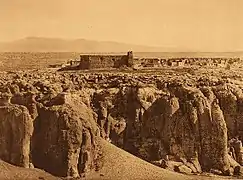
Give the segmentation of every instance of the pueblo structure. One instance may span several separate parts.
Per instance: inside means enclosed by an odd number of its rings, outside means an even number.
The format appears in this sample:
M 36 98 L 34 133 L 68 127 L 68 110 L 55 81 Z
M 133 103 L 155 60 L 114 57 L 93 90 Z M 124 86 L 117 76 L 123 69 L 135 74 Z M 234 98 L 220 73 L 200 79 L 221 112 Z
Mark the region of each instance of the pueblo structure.
M 147 57 L 134 57 L 133 51 L 129 51 L 126 55 L 101 54 L 89 54 L 81 55 L 79 60 L 72 61 L 68 61 L 66 65 L 63 65 L 61 70 L 66 70 L 73 69 L 77 70 L 100 69 L 115 69 L 125 67 L 136 69 L 160 68 L 169 67 L 189 67 L 193 66 L 214 67 L 227 67 L 232 65 L 239 64 L 241 59 L 238 57 L 193 57 L 171 58 Z
M 80 55 L 80 60 L 79 69 L 88 69 L 105 68 L 118 68 L 122 66 L 132 67 L 133 65 L 133 53 L 134 52 L 131 51 L 127 52 L 127 55 Z

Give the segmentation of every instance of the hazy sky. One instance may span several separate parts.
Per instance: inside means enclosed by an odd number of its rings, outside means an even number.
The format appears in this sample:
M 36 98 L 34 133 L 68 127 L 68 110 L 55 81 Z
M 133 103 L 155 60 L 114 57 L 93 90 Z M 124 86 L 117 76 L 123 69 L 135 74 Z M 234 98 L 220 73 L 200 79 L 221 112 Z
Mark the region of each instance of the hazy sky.
M 226 51 L 243 50 L 243 0 L 0 0 L 0 41 L 6 41 L 19 39 L 28 36 L 32 36 L 70 38 L 83 38 L 87 39 L 115 41 L 139 44 L 152 45 L 166 47 L 178 47 L 182 49 L 188 49 L 204 51 Z

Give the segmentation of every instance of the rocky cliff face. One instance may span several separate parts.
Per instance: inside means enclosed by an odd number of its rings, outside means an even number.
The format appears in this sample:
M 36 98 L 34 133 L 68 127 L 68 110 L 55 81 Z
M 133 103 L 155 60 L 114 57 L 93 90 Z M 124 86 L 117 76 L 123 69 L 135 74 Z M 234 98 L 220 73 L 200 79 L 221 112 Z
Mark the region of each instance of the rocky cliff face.
M 31 138 L 33 131 L 33 121 L 30 116 L 28 110 L 24 106 L 16 105 L 6 105 L 4 106 L 0 106 L 0 120 L 1 118 L 0 125 L 0 158 L 15 165 L 28 168 L 30 165 L 30 148 Z
M 131 75 L 127 74 L 99 74 L 55 73 L 17 74 L 13 73 L 4 76 L 4 80 L 1 84 L 0 129 L 0 158 L 8 162 L 21 166 L 28 167 L 32 164 L 37 167 L 59 176 L 68 176 L 77 177 L 84 173 L 98 168 L 96 162 L 100 152 L 95 138 L 101 137 L 141 158 L 164 168 L 186 173 L 216 172 L 227 175 L 242 173 L 243 153 L 242 142 L 243 134 L 243 125 L 241 121 L 242 107 L 242 89 L 243 85 L 234 78 L 230 81 L 223 77 L 216 78 L 212 77 L 196 76 L 188 74 L 176 78 L 169 73 L 161 76 L 138 74 Z
M 28 99 L 19 96 L 19 93 L 17 97 L 12 97 L 12 102 L 18 102 L 26 105 L 27 107 L 21 105 L 14 105 L 9 102 L 4 104 L 4 106 L 0 106 L 1 132 L 0 158 L 10 163 L 28 168 L 34 166 L 45 170 L 57 176 L 64 176 L 77 177 L 81 174 L 87 172 L 95 167 L 94 163 L 97 155 L 96 140 L 98 130 L 96 124 L 94 114 L 84 103 L 80 97 L 75 94 L 59 94 L 49 102 L 50 106 L 45 106 L 42 104 L 37 102 L 30 107 L 36 110 L 35 119 L 30 118 L 33 111 L 27 109 L 28 105 L 27 104 L 33 103 L 31 98 L 27 101 Z M 21 99 L 25 99 L 25 101 L 21 101 Z
M 224 172 L 229 169 L 230 165 L 227 158 L 228 151 L 227 148 L 227 142 L 228 140 L 226 123 L 221 109 L 216 98 L 205 97 L 203 93 L 198 88 L 184 87 L 183 86 L 170 88 L 165 91 L 159 90 L 155 88 L 145 88 L 129 87 L 123 92 L 118 91 L 118 94 L 122 94 L 123 100 L 118 102 L 122 104 L 116 104 L 109 110 L 106 109 L 108 103 L 100 102 L 104 106 L 100 107 L 104 113 L 97 117 L 102 117 L 101 121 L 106 121 L 102 124 L 116 124 L 109 129 L 115 129 L 116 126 L 119 126 L 120 119 L 125 119 L 126 125 L 122 137 L 123 143 L 119 145 L 130 152 L 149 161 L 154 161 L 164 159 L 168 156 L 170 160 L 179 161 L 184 161 L 193 164 L 197 172 L 201 172 L 201 167 L 207 171 L 213 168 L 219 169 Z M 116 138 L 110 134 L 111 141 L 116 143 Z M 208 92 L 214 94 L 210 90 Z
M 83 106 L 82 101 L 74 107 L 72 105 L 64 103 L 63 105 L 47 107 L 42 107 L 38 108 L 38 112 L 39 116 L 35 119 L 35 130 L 33 136 L 32 159 L 34 164 L 38 167 L 59 176 L 72 176 L 77 177 L 81 173 L 85 172 L 91 169 L 93 165 L 93 161 L 96 157 L 96 150 L 95 137 L 96 127 L 92 126 L 93 116 L 92 112 L 84 105 Z M 79 112 L 77 108 L 80 108 Z
M 98 115 L 98 121 L 103 128 L 105 136 L 110 138 L 111 142 L 140 157 L 148 161 L 153 162 L 164 160 L 181 162 L 188 167 L 195 173 L 217 169 L 222 173 L 227 175 L 233 173 L 233 169 L 235 165 L 229 158 L 230 151 L 237 151 L 240 157 L 242 157 L 242 145 L 237 145 L 241 148 L 235 148 L 228 144 L 228 140 L 236 136 L 242 138 L 242 129 L 240 116 L 241 112 L 241 88 L 232 84 L 218 81 L 218 83 L 211 86 L 194 86 L 178 83 L 160 83 L 160 87 L 156 86 L 133 85 L 100 90 L 95 96 L 94 102 L 99 105 L 94 107 Z M 242 164 L 241 161 L 234 158 L 238 163 Z M 162 161 L 158 164 L 162 167 Z

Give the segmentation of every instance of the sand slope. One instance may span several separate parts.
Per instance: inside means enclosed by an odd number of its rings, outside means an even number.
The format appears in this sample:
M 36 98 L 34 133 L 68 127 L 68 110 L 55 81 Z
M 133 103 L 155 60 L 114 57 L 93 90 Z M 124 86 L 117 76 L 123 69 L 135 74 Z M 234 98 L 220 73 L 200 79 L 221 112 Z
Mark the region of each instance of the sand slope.
M 160 168 L 140 159 L 121 149 L 101 139 L 100 142 L 103 153 L 100 163 L 102 164 L 102 168 L 97 172 L 95 173 L 91 173 L 85 178 L 89 180 L 97 179 L 128 180 L 159 180 L 157 179 L 166 180 L 182 180 L 205 179 L 221 179 L 226 177 L 219 177 L 193 176 L 189 176 L 173 172 Z
M 91 172 L 84 178 L 79 179 L 94 180 L 130 180 L 192 180 L 196 179 L 201 180 L 207 180 L 234 179 L 238 179 L 231 177 L 218 177 L 196 176 L 189 176 L 169 171 L 158 167 L 146 162 L 111 144 L 100 138 L 100 147 L 103 152 L 102 158 L 99 161 L 99 165 L 102 167 L 96 172 Z M 66 179 L 52 176 L 48 173 L 38 169 L 27 169 L 11 165 L 1 160 L 0 161 L 0 180 L 34 180 L 38 179 L 43 180 L 55 180 Z
M 0 161 L 0 180 L 34 180 L 38 179 L 43 180 L 58 180 L 59 178 L 53 176 L 48 173 L 38 169 L 27 169 L 19 167 L 14 166 L 7 163 L 1 160 Z

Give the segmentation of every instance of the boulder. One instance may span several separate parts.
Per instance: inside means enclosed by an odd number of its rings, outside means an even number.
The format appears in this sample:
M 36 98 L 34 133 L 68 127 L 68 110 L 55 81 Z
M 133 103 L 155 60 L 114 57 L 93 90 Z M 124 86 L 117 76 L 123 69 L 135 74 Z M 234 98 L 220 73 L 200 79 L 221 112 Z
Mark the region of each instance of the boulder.
M 234 169 L 234 175 L 241 176 L 243 177 L 243 167 L 241 166 L 235 166 Z
M 217 169 L 210 169 L 209 173 L 210 171 L 210 173 L 218 175 L 222 175 L 223 174 L 222 171 L 221 171 Z
M 223 174 L 223 175 L 227 176 L 231 176 L 234 175 L 234 169 L 235 168 L 231 167 L 230 168 L 224 171 Z
M 73 100 L 69 100 L 62 105 L 47 107 L 43 106 L 38 109 L 38 116 L 35 121 L 36 127 L 33 136 L 33 145 L 32 156 L 34 165 L 39 168 L 43 169 L 55 175 L 60 176 L 79 177 L 80 174 L 88 172 L 93 167 L 96 156 L 96 150 L 95 136 L 97 129 L 92 111 L 83 103 L 77 99 Z
M 192 169 L 191 169 L 185 165 L 181 165 L 179 166 L 175 166 L 175 169 L 173 169 L 177 172 L 185 174 L 191 174 L 192 173 Z
M 180 166 L 184 164 L 181 162 L 172 161 L 168 160 L 168 161 L 163 159 L 161 162 L 161 165 L 160 166 L 165 169 L 167 169 L 173 171 L 175 170 L 175 168 Z
M 0 158 L 9 163 L 23 167 L 29 168 L 31 162 L 30 157 L 30 151 L 31 139 L 33 131 L 33 121 L 26 107 L 19 105 L 9 105 L 5 106 L 0 106 Z
M 236 161 L 234 160 L 232 156 L 228 155 L 229 163 L 231 167 L 235 168 L 236 166 L 240 166 L 240 164 Z
M 199 173 L 199 172 L 195 166 L 193 166 L 195 165 L 189 162 L 187 162 L 184 164 L 192 170 L 192 173 Z

